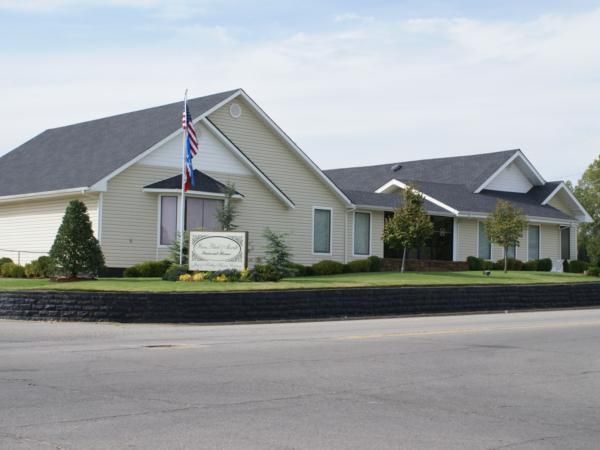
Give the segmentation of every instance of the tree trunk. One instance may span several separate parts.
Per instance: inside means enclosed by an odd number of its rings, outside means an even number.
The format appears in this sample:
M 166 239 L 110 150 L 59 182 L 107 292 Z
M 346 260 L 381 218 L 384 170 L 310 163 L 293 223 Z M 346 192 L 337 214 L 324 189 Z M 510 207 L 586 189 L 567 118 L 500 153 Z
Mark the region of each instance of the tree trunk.
M 405 271 L 405 264 L 407 249 L 408 248 L 404 247 L 402 260 L 401 273 L 404 273 Z
M 505 247 L 504 250 L 504 273 L 507 273 L 508 271 L 508 256 L 507 258 L 508 247 Z

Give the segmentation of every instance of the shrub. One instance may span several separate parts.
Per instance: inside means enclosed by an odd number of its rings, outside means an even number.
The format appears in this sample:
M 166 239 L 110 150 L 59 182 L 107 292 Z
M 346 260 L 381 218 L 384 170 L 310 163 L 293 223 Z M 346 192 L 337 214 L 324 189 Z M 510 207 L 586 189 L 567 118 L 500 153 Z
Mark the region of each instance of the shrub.
M 584 261 L 574 260 L 575 261 L 570 261 L 569 266 L 569 272 L 572 273 L 579 273 L 577 274 L 583 273 L 588 269 L 589 265 L 588 263 Z
M 523 265 L 523 270 L 526 271 L 538 271 L 539 269 L 539 261 L 537 260 L 532 260 L 525 262 Z
M 288 266 L 288 276 L 293 276 L 293 277 L 297 276 L 299 277 L 308 276 L 312 274 L 310 266 L 305 266 L 301 264 L 294 263 L 290 263 Z
M 350 262 L 346 264 L 349 273 L 369 272 L 370 270 L 371 265 L 369 260 L 368 259 L 365 259 L 361 260 L 355 260 Z
M 488 271 L 493 270 L 494 270 L 495 266 L 494 262 L 493 261 L 485 260 L 483 261 L 482 270 Z M 501 271 L 503 269 L 502 267 Z
M 177 281 L 180 276 L 188 272 L 188 268 L 187 265 L 172 264 L 166 271 L 162 278 L 163 280 L 170 281 Z
M 276 268 L 269 264 L 265 264 L 261 265 L 256 265 L 250 272 L 247 278 L 251 281 L 259 282 L 264 281 L 273 281 L 275 282 L 281 280 L 282 276 L 280 271 Z
M 372 272 L 380 272 L 382 268 L 382 264 L 383 262 L 382 258 L 381 258 L 377 256 L 371 256 L 366 259 L 369 261 L 370 267 L 369 271 Z
M 290 269 L 291 259 L 291 255 L 289 247 L 285 240 L 286 235 L 282 233 L 275 233 L 267 227 L 264 231 L 263 235 L 267 242 L 265 253 L 265 263 L 273 267 L 280 272 L 280 279 L 286 276 L 293 275 Z
M 192 281 L 197 282 L 204 281 L 206 278 L 206 273 L 204 272 L 197 272 L 192 275 Z
M 483 266 L 484 260 L 480 258 L 472 256 L 469 256 L 467 259 L 468 266 L 470 271 L 479 271 L 483 270 Z
M 509 258 L 507 261 L 507 267 L 509 271 L 519 271 L 523 270 L 523 263 L 521 260 Z M 504 260 L 500 260 L 496 262 L 495 267 L 496 270 L 504 270 Z
M 51 258 L 47 256 L 41 256 L 36 260 L 32 261 L 24 267 L 25 273 L 27 277 L 34 278 L 47 278 L 51 276 L 54 272 L 54 267 L 53 262 Z
M 600 267 L 596 266 L 593 266 L 588 268 L 587 273 L 589 276 L 593 276 L 596 277 L 600 276 Z
M 319 262 L 312 265 L 312 269 L 315 275 L 330 275 L 339 274 L 343 273 L 344 268 L 343 264 L 336 261 L 330 260 L 323 260 Z
M 233 282 L 236 281 L 240 281 L 241 277 L 240 271 L 233 269 L 229 269 L 227 270 L 215 271 L 207 273 L 204 278 L 214 281 L 229 281 Z
M 543 258 L 545 259 L 540 259 L 538 262 L 538 271 L 541 271 L 548 272 L 552 271 L 552 260 L 549 258 Z
M 563 273 L 569 273 L 570 271 L 569 267 L 570 267 L 569 261 L 567 260 L 563 260 L 563 264 L 562 265 L 563 269 Z
M 192 277 L 190 274 L 186 273 L 185 274 L 181 274 L 179 277 L 179 281 L 187 282 L 191 282 L 192 281 Z
M 11 262 L 3 264 L 0 269 L 2 276 L 8 278 L 23 278 L 26 276 L 24 267 Z
M 170 266 L 171 266 L 172 262 L 168 260 L 164 260 L 160 261 L 147 261 L 139 263 L 124 270 L 124 277 L 162 277 Z
M 75 277 L 82 274 L 95 276 L 104 266 L 105 260 L 98 241 L 94 235 L 86 205 L 78 200 L 72 200 L 67 207 L 63 218 L 50 252 L 50 256 L 54 262 L 57 272 L 66 276 Z
M 0 268 L 3 264 L 8 263 L 13 263 L 13 260 L 10 258 L 6 257 L 2 257 L 1 259 L 0 257 Z

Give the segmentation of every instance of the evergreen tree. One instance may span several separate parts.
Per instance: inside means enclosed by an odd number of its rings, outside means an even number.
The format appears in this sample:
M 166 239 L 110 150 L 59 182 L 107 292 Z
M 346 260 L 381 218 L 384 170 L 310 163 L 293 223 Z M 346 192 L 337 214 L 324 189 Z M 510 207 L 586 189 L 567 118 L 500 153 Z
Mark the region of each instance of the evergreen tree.
M 508 251 L 509 247 L 518 247 L 523 234 L 523 230 L 527 223 L 525 218 L 522 212 L 507 201 L 499 200 L 495 209 L 486 222 L 486 227 L 490 242 L 494 243 L 504 248 L 504 272 L 507 273 L 508 269 Z
M 78 200 L 74 200 L 69 203 L 52 247 L 49 254 L 54 262 L 56 273 L 75 278 L 79 275 L 96 276 L 104 266 L 104 257 L 98 241 L 94 236 L 86 205 Z
M 405 271 L 406 254 L 408 249 L 420 247 L 430 238 L 433 233 L 433 224 L 424 207 L 424 197 L 410 186 L 403 191 L 403 201 L 401 206 L 394 211 L 394 215 L 385 221 L 383 235 L 384 242 L 394 249 L 403 249 L 401 273 Z
M 217 219 L 221 226 L 224 231 L 232 231 L 236 229 L 238 225 L 234 225 L 233 222 L 237 215 L 237 210 L 235 206 L 232 201 L 233 195 L 236 195 L 235 184 L 226 184 L 224 191 L 225 198 L 224 199 L 223 207 L 219 208 L 217 212 Z
M 263 235 L 267 241 L 267 244 L 265 252 L 265 260 L 266 264 L 273 266 L 277 272 L 282 277 L 292 275 L 293 270 L 290 269 L 291 261 L 290 262 L 292 256 L 288 245 L 285 241 L 285 234 L 275 233 L 267 227 L 264 231 Z

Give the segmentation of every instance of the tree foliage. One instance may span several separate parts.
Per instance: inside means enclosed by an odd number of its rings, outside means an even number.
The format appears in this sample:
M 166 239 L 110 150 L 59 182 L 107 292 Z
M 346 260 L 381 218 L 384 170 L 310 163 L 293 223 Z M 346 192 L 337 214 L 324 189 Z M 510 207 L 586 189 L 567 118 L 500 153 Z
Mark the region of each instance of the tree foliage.
M 219 223 L 224 231 L 231 231 L 235 230 L 238 226 L 233 223 L 238 214 L 236 206 L 232 200 L 233 197 L 236 193 L 235 184 L 228 184 L 225 186 L 224 193 L 225 196 L 223 206 L 217 210 L 217 219 Z
M 292 275 L 294 270 L 291 267 L 291 257 L 292 257 L 289 246 L 285 241 L 286 234 L 280 233 L 275 233 L 269 228 L 265 228 L 263 235 L 267 242 L 265 253 L 265 263 L 273 267 L 281 277 Z
M 430 238 L 433 232 L 433 224 L 424 207 L 424 197 L 411 186 L 402 191 L 403 202 L 401 206 L 395 210 L 394 215 L 385 221 L 383 235 L 384 242 L 392 248 L 397 249 L 402 249 L 403 253 L 401 273 L 405 271 L 405 262 L 407 249 L 420 247 Z
M 104 257 L 98 241 L 94 236 L 86 205 L 78 200 L 74 200 L 69 203 L 49 255 L 53 260 L 56 273 L 71 277 L 76 277 L 80 275 L 91 276 L 96 276 L 104 266 Z
M 579 235 L 579 246 L 581 259 L 589 260 L 592 264 L 596 266 L 600 265 L 600 155 L 589 166 L 573 190 L 576 197 L 582 205 L 592 217 L 594 223 L 584 224 L 581 225 Z
M 486 222 L 487 233 L 491 242 L 500 246 L 504 249 L 504 268 L 505 274 L 508 270 L 508 251 L 509 247 L 519 247 L 520 241 L 523 234 L 523 230 L 527 223 L 522 211 L 515 207 L 507 201 L 500 200 Z

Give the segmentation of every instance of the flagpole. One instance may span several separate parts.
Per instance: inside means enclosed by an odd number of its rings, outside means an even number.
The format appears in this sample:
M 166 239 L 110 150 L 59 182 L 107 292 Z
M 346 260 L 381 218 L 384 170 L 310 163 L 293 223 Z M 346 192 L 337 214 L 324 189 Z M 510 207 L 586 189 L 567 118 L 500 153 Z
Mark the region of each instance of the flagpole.
M 184 232 L 184 222 L 185 216 L 184 212 L 185 208 L 185 178 L 186 156 L 187 125 L 183 132 L 182 157 L 182 166 L 181 189 L 180 222 L 179 220 L 180 228 L 180 245 L 179 264 L 181 265 L 183 262 L 183 246 L 185 237 Z M 187 94 L 188 90 L 186 88 L 184 96 L 184 116 L 181 118 L 187 122 Z

